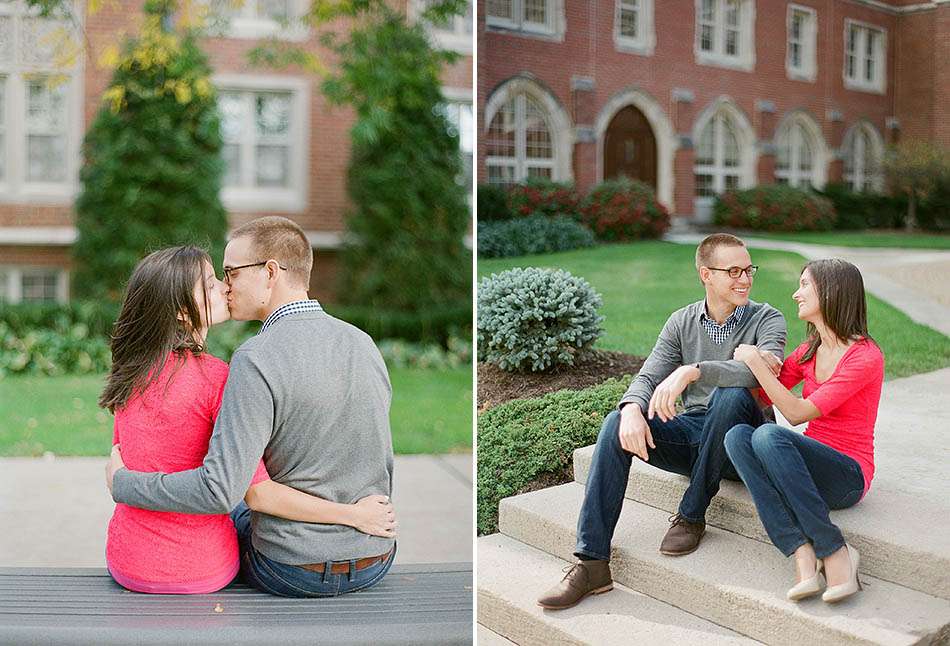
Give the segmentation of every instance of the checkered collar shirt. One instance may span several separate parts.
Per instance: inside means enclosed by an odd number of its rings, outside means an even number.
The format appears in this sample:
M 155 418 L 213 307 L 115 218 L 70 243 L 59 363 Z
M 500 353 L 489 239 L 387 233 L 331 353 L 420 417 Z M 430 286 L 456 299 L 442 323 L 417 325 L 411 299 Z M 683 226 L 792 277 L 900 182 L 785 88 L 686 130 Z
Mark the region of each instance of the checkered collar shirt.
M 703 310 L 700 316 L 701 323 L 707 334 L 716 345 L 720 345 L 727 339 L 742 320 L 746 307 L 745 305 L 739 306 L 734 311 L 721 326 L 713 319 L 706 314 L 707 310 L 705 302 Z
M 283 317 L 292 314 L 308 312 L 318 312 L 324 310 L 317 300 L 300 300 L 285 304 L 279 307 L 266 318 L 259 333 L 263 333 L 265 331 L 278 320 Z

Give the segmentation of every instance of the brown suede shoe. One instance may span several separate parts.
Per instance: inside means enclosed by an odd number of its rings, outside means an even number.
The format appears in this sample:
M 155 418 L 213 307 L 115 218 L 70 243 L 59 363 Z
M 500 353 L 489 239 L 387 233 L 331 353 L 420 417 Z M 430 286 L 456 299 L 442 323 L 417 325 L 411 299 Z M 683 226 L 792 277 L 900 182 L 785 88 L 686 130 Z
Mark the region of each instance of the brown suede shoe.
M 660 552 L 665 555 L 678 556 L 689 554 L 696 550 L 705 531 L 705 522 L 695 523 L 682 518 L 678 513 L 669 518 L 672 524 L 662 541 L 660 548 Z
M 608 562 L 601 560 L 595 560 L 585 561 L 581 560 L 576 563 L 565 568 L 566 573 L 561 582 L 549 590 L 538 599 L 538 605 L 547 609 L 564 609 L 572 607 L 578 603 L 586 596 L 606 592 L 614 588 Z

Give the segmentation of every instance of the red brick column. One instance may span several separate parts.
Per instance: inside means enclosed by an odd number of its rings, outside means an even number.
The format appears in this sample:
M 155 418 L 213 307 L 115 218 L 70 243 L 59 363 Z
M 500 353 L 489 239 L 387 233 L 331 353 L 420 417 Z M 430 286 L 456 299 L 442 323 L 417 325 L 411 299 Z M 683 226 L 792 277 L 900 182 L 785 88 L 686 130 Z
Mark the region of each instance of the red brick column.
M 675 151 L 674 162 L 674 203 L 673 214 L 678 217 L 692 218 L 694 214 L 694 204 L 695 182 L 694 173 L 695 151 L 692 145 L 686 146 L 682 145 Z

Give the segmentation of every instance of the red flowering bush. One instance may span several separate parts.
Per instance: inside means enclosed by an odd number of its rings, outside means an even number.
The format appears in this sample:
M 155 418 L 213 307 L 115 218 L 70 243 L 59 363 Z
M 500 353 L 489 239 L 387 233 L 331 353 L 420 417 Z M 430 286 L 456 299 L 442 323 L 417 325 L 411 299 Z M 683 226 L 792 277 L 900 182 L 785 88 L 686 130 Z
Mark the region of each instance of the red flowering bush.
M 560 215 L 577 218 L 579 210 L 580 199 L 573 185 L 568 183 L 559 183 L 543 178 L 530 178 L 525 183 L 516 185 L 510 188 L 508 192 L 508 208 L 515 218 L 529 216 L 538 214 L 546 216 L 556 216 Z
M 727 192 L 717 198 L 714 208 L 713 219 L 715 224 L 733 228 L 769 231 L 788 231 L 827 230 L 832 228 L 837 218 L 833 204 L 830 200 L 809 191 L 785 185 L 763 185 L 744 190 Z
M 599 240 L 616 242 L 659 237 L 670 227 L 670 215 L 666 208 L 658 202 L 652 188 L 645 183 L 625 178 L 604 181 L 594 188 L 584 202 L 581 212 L 582 222 L 588 226 Z

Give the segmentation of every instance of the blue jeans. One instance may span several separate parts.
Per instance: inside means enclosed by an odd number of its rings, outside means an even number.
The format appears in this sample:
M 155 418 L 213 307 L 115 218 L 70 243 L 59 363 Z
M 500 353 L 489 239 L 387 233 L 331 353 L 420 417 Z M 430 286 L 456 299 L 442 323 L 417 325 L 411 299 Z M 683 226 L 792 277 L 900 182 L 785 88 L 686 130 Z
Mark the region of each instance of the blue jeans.
M 330 597 L 365 589 L 379 582 L 389 570 L 395 557 L 395 546 L 388 558 L 357 572 L 352 561 L 349 574 L 332 574 L 329 562 L 325 564 L 325 571 L 321 573 L 274 561 L 255 549 L 251 543 L 250 509 L 242 501 L 231 513 L 238 537 L 241 562 L 240 576 L 250 585 L 260 590 L 274 595 L 290 597 Z
M 665 471 L 690 476 L 690 483 L 679 505 L 679 514 L 686 519 L 695 522 L 703 521 L 710 501 L 718 492 L 722 477 L 738 481 L 740 477 L 730 463 L 722 442 L 726 433 L 737 424 L 748 423 L 759 425 L 764 421 L 763 412 L 746 388 L 718 388 L 713 391 L 706 412 L 679 415 L 664 423 L 657 417 L 647 420 L 656 449 L 648 449 L 649 464 Z M 620 515 L 633 455 L 622 448 L 619 438 L 620 412 L 614 411 L 605 418 L 598 437 L 587 482 L 585 496 L 578 520 L 575 554 L 608 561 L 611 540 Z
M 822 443 L 776 424 L 765 424 L 758 427 L 741 423 L 727 433 L 725 443 L 727 452 L 751 494 L 763 524 L 774 545 L 787 557 L 802 545 L 810 541 L 818 558 L 825 558 L 842 547 L 845 542 L 840 530 L 830 520 L 829 509 L 842 509 L 855 505 L 864 493 L 864 480 L 861 468 L 855 460 Z

